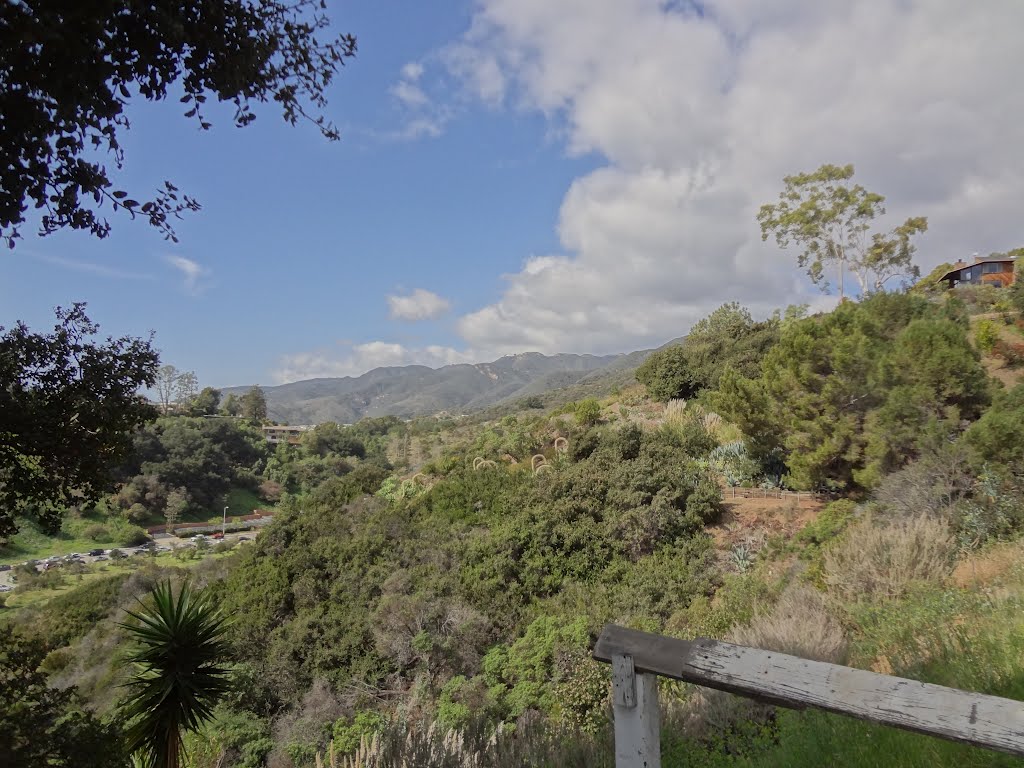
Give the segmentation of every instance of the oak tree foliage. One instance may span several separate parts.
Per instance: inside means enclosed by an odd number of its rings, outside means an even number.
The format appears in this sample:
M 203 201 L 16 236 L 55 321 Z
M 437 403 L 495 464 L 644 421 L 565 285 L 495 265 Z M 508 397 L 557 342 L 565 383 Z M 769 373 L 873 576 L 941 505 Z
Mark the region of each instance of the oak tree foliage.
M 111 230 L 102 208 L 141 218 L 176 243 L 172 221 L 184 212 L 199 210 L 199 203 L 167 182 L 148 199 L 119 188 L 111 174 L 125 162 L 122 133 L 131 127 L 126 109 L 133 98 L 159 102 L 179 94 L 183 112 L 202 131 L 212 127 L 204 108 L 208 95 L 234 106 L 234 125 L 242 127 L 254 121 L 253 103 L 276 102 L 290 125 L 308 119 L 330 140 L 338 138 L 338 130 L 320 113 L 326 104 L 326 92 L 340 66 L 356 52 L 356 39 L 350 35 L 329 36 L 325 0 L 201 0 L 195 3 L 166 0 L 22 0 L 4 3 L 0 20 L 0 142 L 5 160 L 0 166 L 0 236 L 13 248 L 30 207 L 41 210 L 40 235 L 67 228 L 85 230 L 102 239 Z
M 71 504 L 92 501 L 111 488 L 113 467 L 130 451 L 134 429 L 155 416 L 155 411 L 138 393 L 139 388 L 153 385 L 159 360 L 150 340 L 132 337 L 95 339 L 99 327 L 86 316 L 84 304 L 76 303 L 69 309 L 57 309 L 57 324 L 51 333 L 35 333 L 21 322 L 0 336 L 0 538 L 15 533 L 15 514 L 33 515 L 50 532 L 59 528 L 62 509 Z

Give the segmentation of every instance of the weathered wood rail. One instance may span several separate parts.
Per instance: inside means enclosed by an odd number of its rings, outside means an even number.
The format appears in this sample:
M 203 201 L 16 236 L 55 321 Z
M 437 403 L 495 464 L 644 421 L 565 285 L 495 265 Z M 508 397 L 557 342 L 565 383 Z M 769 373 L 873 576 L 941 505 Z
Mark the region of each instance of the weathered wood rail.
M 945 687 L 708 639 L 686 641 L 607 624 L 593 648 L 594 659 L 612 664 L 613 704 L 617 768 L 660 768 L 660 757 L 657 676 L 663 676 L 796 709 L 812 707 L 894 727 L 1017 755 L 1024 756 L 1024 702 Z

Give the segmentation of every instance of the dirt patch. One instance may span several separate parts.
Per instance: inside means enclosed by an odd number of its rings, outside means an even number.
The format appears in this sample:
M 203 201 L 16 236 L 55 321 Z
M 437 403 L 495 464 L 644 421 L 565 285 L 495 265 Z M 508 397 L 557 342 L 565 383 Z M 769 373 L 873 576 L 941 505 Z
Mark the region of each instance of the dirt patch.
M 982 359 L 982 364 L 989 376 L 1001 382 L 1007 389 L 1011 389 L 1024 381 L 1024 368 L 1009 368 L 1004 360 L 992 357 L 984 356 Z
M 1005 360 L 988 355 L 983 353 L 981 362 L 988 375 L 1002 383 L 1008 389 L 1012 388 L 1024 381 L 1024 367 L 1009 367 Z M 978 322 L 984 319 L 995 321 L 998 336 L 1001 340 L 1014 344 L 1019 344 L 1022 340 L 1020 333 L 1012 326 L 1006 324 L 1003 320 L 1004 313 L 993 312 L 975 315 L 970 318 L 970 329 L 968 333 L 968 339 L 976 346 L 976 327 Z
M 776 498 L 731 498 L 727 496 L 722 503 L 726 510 L 720 522 L 708 529 L 719 549 L 730 549 L 741 544 L 759 548 L 771 535 L 781 535 L 788 539 L 817 517 L 824 505 L 822 501 L 806 497 L 798 499 L 794 497 Z

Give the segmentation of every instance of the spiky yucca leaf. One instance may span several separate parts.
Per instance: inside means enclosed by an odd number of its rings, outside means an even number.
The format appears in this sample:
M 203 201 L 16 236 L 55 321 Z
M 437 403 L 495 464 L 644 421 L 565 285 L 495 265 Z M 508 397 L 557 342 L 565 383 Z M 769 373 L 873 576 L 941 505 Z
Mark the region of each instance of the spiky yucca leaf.
M 137 644 L 128 659 L 137 665 L 137 672 L 126 685 L 130 692 L 119 710 L 127 721 L 126 736 L 128 748 L 146 768 L 179 768 L 182 744 L 183 730 L 194 731 L 211 716 L 213 707 L 229 689 L 228 670 L 219 664 L 227 656 L 227 646 L 223 639 L 225 618 L 205 598 L 194 593 L 188 582 L 182 584 L 176 599 L 169 580 L 153 587 L 150 604 L 138 612 L 126 612 L 135 621 L 118 625 L 130 632 Z

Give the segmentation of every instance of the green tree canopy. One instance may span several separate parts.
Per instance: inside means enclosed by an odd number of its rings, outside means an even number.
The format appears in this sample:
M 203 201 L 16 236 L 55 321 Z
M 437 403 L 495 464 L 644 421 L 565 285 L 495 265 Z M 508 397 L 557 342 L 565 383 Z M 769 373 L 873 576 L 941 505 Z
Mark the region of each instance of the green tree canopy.
M 103 724 L 83 708 L 74 689 L 50 687 L 45 672 L 39 669 L 48 651 L 42 640 L 27 638 L 14 633 L 10 627 L 0 624 L 0 765 L 21 768 L 48 768 L 74 765 L 83 768 L 126 768 L 129 764 L 120 746 L 120 735 L 113 726 Z
M 799 247 L 798 262 L 813 282 L 827 292 L 829 285 L 824 270 L 831 264 L 837 268 L 837 285 L 841 300 L 845 295 L 845 274 L 850 271 L 859 282 L 862 294 L 883 290 L 887 282 L 896 277 L 916 278 L 920 271 L 911 261 L 915 250 L 910 238 L 927 230 L 927 219 L 923 217 L 910 218 L 886 233 L 870 233 L 874 220 L 885 214 L 884 197 L 857 184 L 849 186 L 854 173 L 854 165 L 838 166 L 825 164 L 812 173 L 801 173 L 785 177 L 778 203 L 762 205 L 758 214 L 763 240 L 773 234 L 779 247 L 786 248 L 793 242 Z
M 192 414 L 199 416 L 213 415 L 217 414 L 221 399 L 221 392 L 213 387 L 204 387 L 193 399 L 191 405 Z
M 266 395 L 261 387 L 254 385 L 240 398 L 240 415 L 244 418 L 254 423 L 258 424 L 266 421 L 268 415 Z
M 1019 385 L 1010 390 L 999 393 L 994 400 L 993 405 L 966 432 L 965 439 L 983 461 L 1011 466 L 1018 471 L 1024 470 L 1024 385 Z
M 691 398 L 703 390 L 716 388 L 724 372 L 731 367 L 745 376 L 756 376 L 761 362 L 765 354 L 777 340 L 780 322 L 776 317 L 764 322 L 755 322 L 747 309 L 734 302 L 722 306 L 695 324 L 683 342 L 652 353 L 637 370 L 636 379 L 647 386 L 649 394 L 656 399 Z
M 58 322 L 51 334 L 33 333 L 21 322 L 0 336 L 0 538 L 16 531 L 15 513 L 34 515 L 48 531 L 59 529 L 62 509 L 69 504 L 97 499 L 112 486 L 112 469 L 130 450 L 134 430 L 157 414 L 138 394 L 140 388 L 153 385 L 158 359 L 151 341 L 133 337 L 94 339 L 99 329 L 85 314 L 85 304 L 75 304 L 70 310 L 57 309 Z
M 207 509 L 216 510 L 222 497 L 232 485 L 243 484 L 242 474 L 267 458 L 268 444 L 257 431 L 247 424 L 233 420 L 180 417 L 167 417 L 156 420 L 135 434 L 131 454 L 118 468 L 121 479 L 128 483 L 128 491 L 140 483 L 146 486 L 141 498 L 122 490 L 123 505 L 142 501 L 155 516 L 165 514 L 168 493 L 173 487 L 187 489 L 189 500 Z
M 832 488 L 871 487 L 886 473 L 915 457 L 927 426 L 941 425 L 951 433 L 959 432 L 961 421 L 977 419 L 989 397 L 987 381 L 977 353 L 967 341 L 965 324 L 946 318 L 939 308 L 920 297 L 906 294 L 877 294 L 859 303 L 845 303 L 829 314 L 784 324 L 779 342 L 766 356 L 760 377 L 749 379 L 733 374 L 725 378 L 714 402 L 717 409 L 744 429 L 754 454 L 762 458 L 776 450 L 784 451 L 791 484 L 803 488 Z
M 348 34 L 322 40 L 330 22 L 320 0 L 223 0 L 201 3 L 182 3 L 163 0 L 125 5 L 121 0 L 35 0 L 6 4 L 0 31 L 0 114 L 4 115 L 2 146 L 5 161 L 0 168 L 0 234 L 13 249 L 29 205 L 42 209 L 41 235 L 69 227 L 105 237 L 111 229 L 100 208 L 140 216 L 174 241 L 171 219 L 200 205 L 167 181 L 154 198 L 141 204 L 113 184 L 107 163 L 120 169 L 124 159 L 121 133 L 130 127 L 125 111 L 132 98 L 158 102 L 181 93 L 183 115 L 204 131 L 212 127 L 204 107 L 208 93 L 235 106 L 234 121 L 239 128 L 253 122 L 252 102 L 276 102 L 290 124 L 310 119 L 328 139 L 337 139 L 337 131 L 319 112 L 326 104 L 326 92 L 344 59 L 355 55 L 356 40 Z
M 302 435 L 301 442 L 307 454 L 323 457 L 331 453 L 341 456 L 352 456 L 360 458 L 364 458 L 366 454 L 366 449 L 363 443 L 356 435 L 352 428 L 341 426 L 334 422 L 325 422 L 306 432 Z
M 241 413 L 241 399 L 233 393 L 229 393 L 224 399 L 220 409 L 222 413 L 228 416 L 239 416 Z

